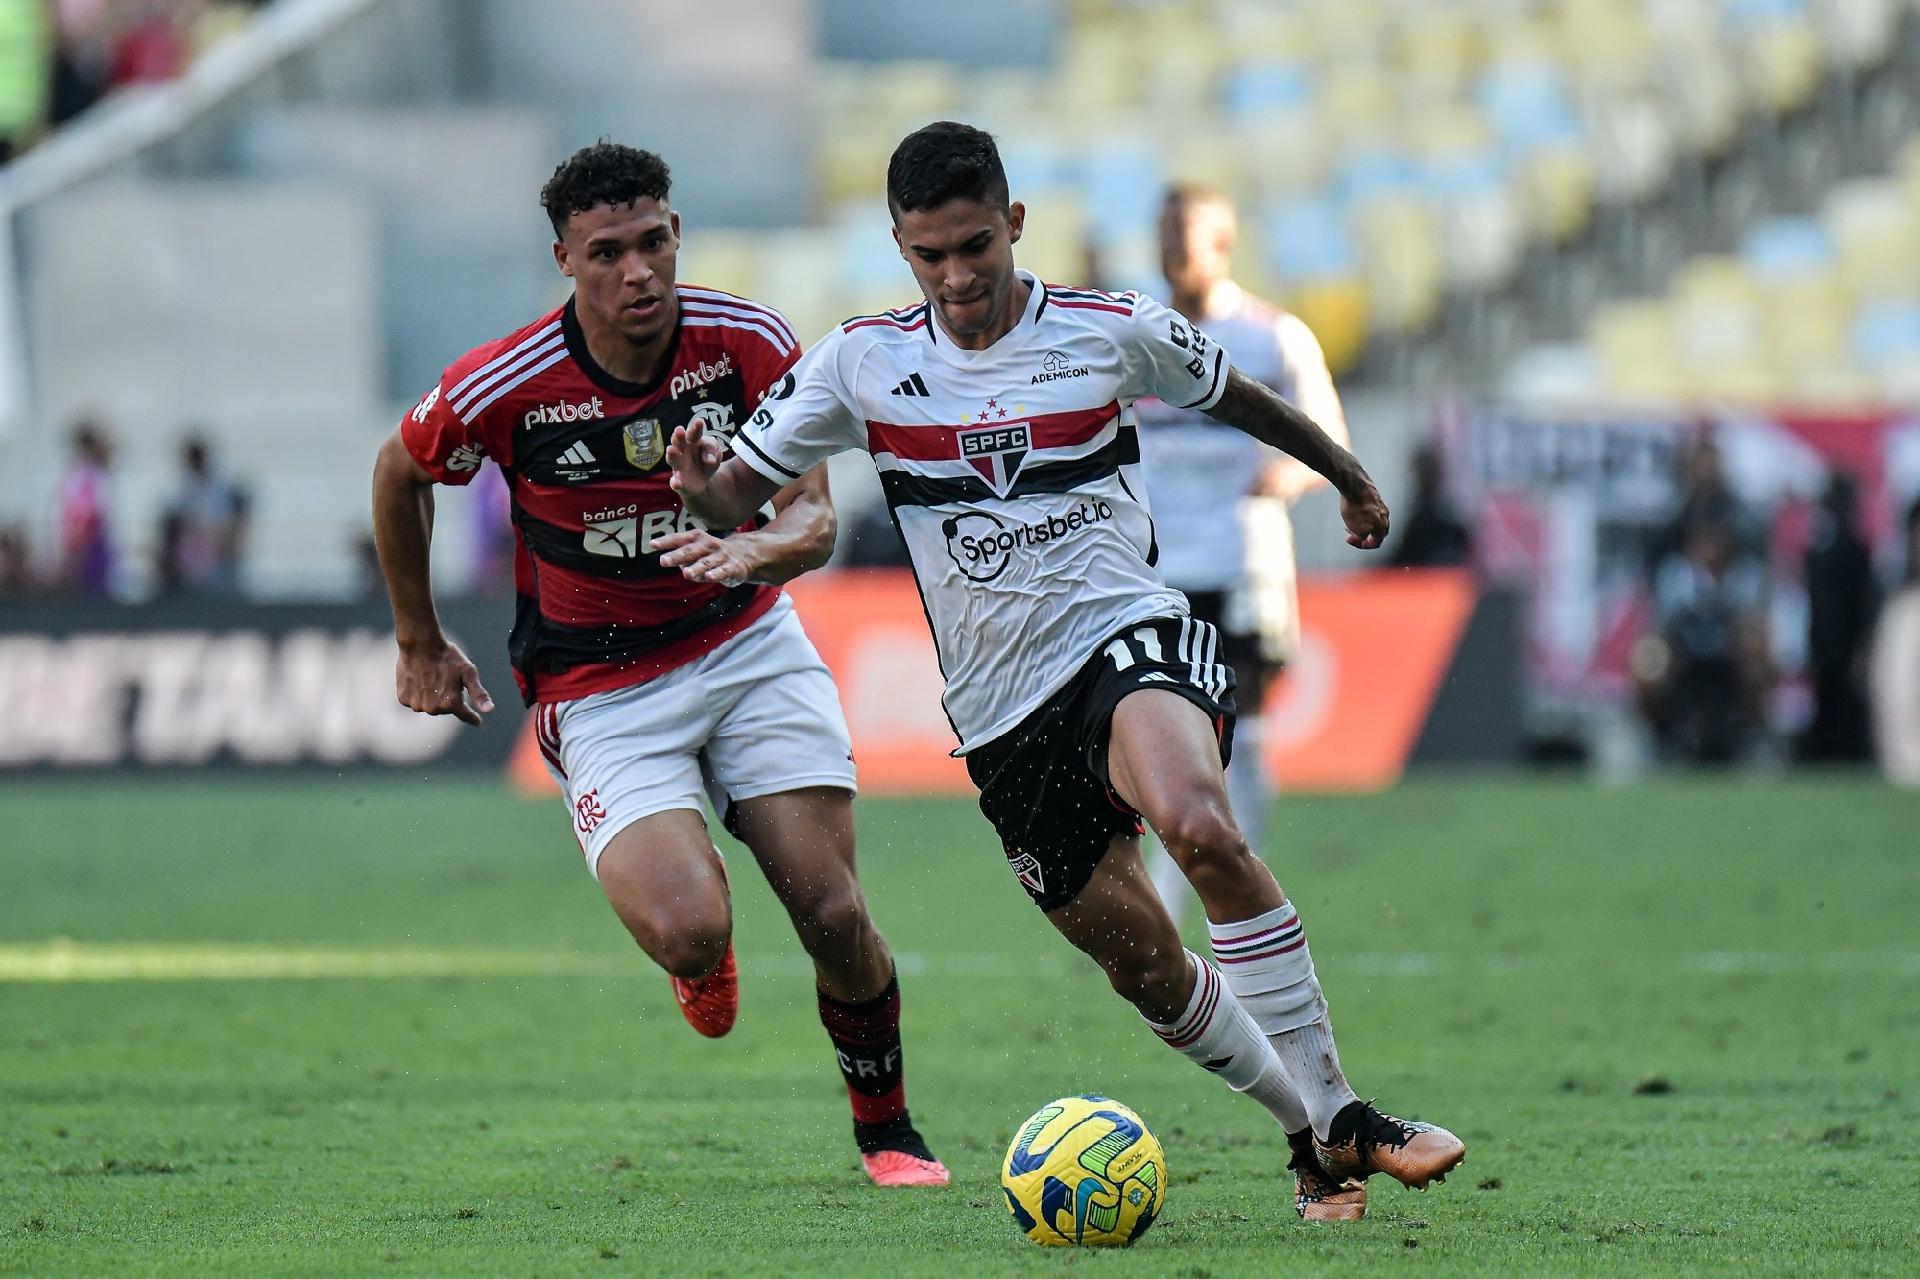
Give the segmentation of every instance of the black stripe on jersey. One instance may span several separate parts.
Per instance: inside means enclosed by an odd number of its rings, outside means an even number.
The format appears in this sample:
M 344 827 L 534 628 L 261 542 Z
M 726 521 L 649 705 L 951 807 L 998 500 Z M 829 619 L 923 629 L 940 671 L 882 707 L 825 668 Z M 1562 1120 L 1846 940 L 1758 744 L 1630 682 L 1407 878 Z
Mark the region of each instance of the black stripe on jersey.
M 930 476 L 887 469 L 879 472 L 884 494 L 891 510 L 904 506 L 934 506 L 958 503 L 985 503 L 1031 495 L 1064 493 L 1118 472 L 1121 466 L 1136 464 L 1141 460 L 1136 432 L 1125 426 L 1111 443 L 1084 458 L 1023 468 L 1009 493 L 1002 499 L 984 479 L 974 477 Z
M 1193 409 L 1206 402 L 1217 393 L 1227 368 L 1224 349 L 1217 346 L 1213 374 L 1208 391 L 1196 400 L 1184 405 L 1178 406 L 1184 409 Z
M 754 603 L 763 588 L 748 584 L 732 588 L 687 615 L 653 626 L 570 626 L 539 616 L 536 603 L 523 597 L 510 648 L 515 665 L 530 680 L 540 674 L 559 674 L 579 665 L 633 660 L 736 615 Z
M 1146 562 L 1149 567 L 1156 567 L 1158 560 L 1157 523 L 1152 515 L 1150 507 L 1136 495 L 1122 472 L 1117 476 L 1123 489 L 1132 500 L 1139 504 L 1148 517 L 1150 543 L 1146 558 Z
M 750 438 L 745 431 L 740 431 L 733 436 L 735 444 L 743 444 L 769 465 L 784 475 L 796 480 L 802 478 L 801 473 L 794 471 L 770 456 L 767 452 Z

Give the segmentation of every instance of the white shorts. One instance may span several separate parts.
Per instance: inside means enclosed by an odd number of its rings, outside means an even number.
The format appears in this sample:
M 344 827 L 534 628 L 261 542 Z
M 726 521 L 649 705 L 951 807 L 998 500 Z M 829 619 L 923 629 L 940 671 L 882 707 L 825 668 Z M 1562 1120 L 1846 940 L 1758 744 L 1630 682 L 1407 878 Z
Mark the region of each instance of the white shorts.
M 569 701 L 535 705 L 536 729 L 550 770 L 559 782 L 589 868 L 596 873 L 599 857 L 618 831 L 644 817 L 672 809 L 700 810 L 703 791 L 724 821 L 733 802 L 810 787 L 856 788 L 850 737 L 832 678 L 804 631 L 789 600 L 783 595 L 766 614 L 707 654 L 646 682 Z

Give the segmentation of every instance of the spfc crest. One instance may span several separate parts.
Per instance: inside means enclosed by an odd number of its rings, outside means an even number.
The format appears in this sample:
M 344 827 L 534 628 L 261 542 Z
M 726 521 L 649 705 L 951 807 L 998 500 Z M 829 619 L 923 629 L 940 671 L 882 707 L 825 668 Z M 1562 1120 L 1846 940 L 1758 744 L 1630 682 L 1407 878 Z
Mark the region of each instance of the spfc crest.
M 665 434 L 659 420 L 650 418 L 627 422 L 622 428 L 624 452 L 630 464 L 638 470 L 650 470 L 660 462 L 664 455 L 666 444 Z
M 1005 496 L 1014 483 L 1021 462 L 1032 449 L 1028 424 L 1021 422 L 957 432 L 960 456 L 984 477 L 998 495 Z

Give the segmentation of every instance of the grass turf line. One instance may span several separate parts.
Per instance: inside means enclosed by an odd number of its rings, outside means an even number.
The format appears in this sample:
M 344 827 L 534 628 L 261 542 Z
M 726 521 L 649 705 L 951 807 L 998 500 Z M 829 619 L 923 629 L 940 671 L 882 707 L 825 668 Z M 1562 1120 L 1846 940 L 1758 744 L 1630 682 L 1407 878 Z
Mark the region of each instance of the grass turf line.
M 792 933 L 759 877 L 735 873 L 746 1002 L 734 1036 L 708 1043 L 681 1024 L 662 977 L 632 949 L 583 870 L 555 806 L 523 804 L 482 785 L 0 787 L 0 954 L 39 953 L 59 937 L 77 954 L 408 955 L 538 957 L 526 968 L 414 972 L 394 962 L 330 975 L 0 981 L 0 1268 L 37 1273 L 567 1273 L 997 1275 L 1095 1267 L 1104 1275 L 1348 1272 L 1404 1264 L 1436 1273 L 1900 1272 L 1917 1253 L 1920 1032 L 1912 921 L 1920 911 L 1920 802 L 1866 783 L 1675 783 L 1612 793 L 1559 784 L 1425 782 L 1374 798 L 1286 798 L 1268 856 L 1307 920 L 1350 1076 L 1387 1108 L 1448 1123 L 1470 1143 L 1469 1163 L 1424 1197 L 1375 1181 L 1371 1219 L 1354 1227 L 1306 1227 L 1288 1208 L 1282 1146 L 1265 1115 L 1169 1054 L 1028 906 L 971 804 L 862 801 L 862 871 L 878 922 L 904 956 L 909 1089 L 918 1121 L 957 1175 L 946 1192 L 875 1192 L 859 1177 L 843 1098 Z M 1055 1094 L 1110 1093 L 1138 1108 L 1168 1147 L 1172 1187 L 1163 1219 L 1125 1256 L 1043 1254 L 1015 1234 L 996 1191 L 997 1160 L 1019 1119 Z

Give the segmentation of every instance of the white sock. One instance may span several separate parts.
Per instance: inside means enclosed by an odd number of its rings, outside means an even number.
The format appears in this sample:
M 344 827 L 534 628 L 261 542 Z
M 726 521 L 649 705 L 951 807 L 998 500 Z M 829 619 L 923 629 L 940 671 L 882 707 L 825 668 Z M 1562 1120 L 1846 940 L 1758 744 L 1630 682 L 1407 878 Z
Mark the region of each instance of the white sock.
M 1275 1059 L 1272 1047 L 1226 986 L 1218 970 L 1190 951 L 1186 951 L 1196 976 L 1194 992 L 1185 1010 L 1173 1023 L 1164 1025 L 1147 1018 L 1148 1024 L 1168 1045 L 1197 1064 L 1222 1078 L 1236 1092 L 1246 1093 L 1263 1105 L 1290 1134 L 1308 1125 L 1310 1115 L 1290 1085 L 1281 1063 Z
M 1149 835 L 1148 868 L 1151 882 L 1178 930 L 1183 928 L 1191 909 L 1191 903 L 1197 899 L 1182 870 L 1155 836 Z
M 1333 1116 L 1357 1098 L 1342 1074 L 1324 1000 L 1297 912 L 1290 903 L 1256 917 L 1229 923 L 1209 923 L 1212 946 L 1228 987 L 1270 1043 L 1290 1084 L 1303 1102 L 1316 1133 L 1324 1139 Z
M 1263 758 L 1263 724 L 1260 715 L 1249 715 L 1237 720 L 1234 735 L 1234 758 L 1226 773 L 1226 783 L 1232 811 L 1235 819 L 1256 857 L 1263 855 L 1265 833 L 1274 794 L 1268 781 Z

